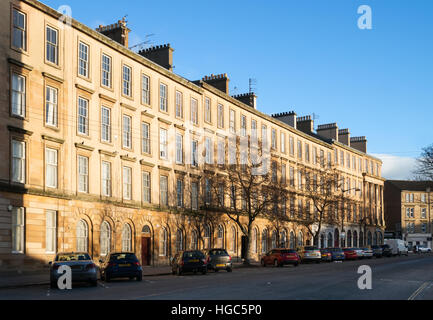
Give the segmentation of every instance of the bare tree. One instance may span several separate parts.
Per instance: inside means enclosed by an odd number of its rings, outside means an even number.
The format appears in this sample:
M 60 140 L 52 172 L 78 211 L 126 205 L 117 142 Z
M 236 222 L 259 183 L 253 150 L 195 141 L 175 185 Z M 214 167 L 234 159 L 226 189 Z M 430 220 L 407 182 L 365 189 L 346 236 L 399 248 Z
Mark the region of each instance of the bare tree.
M 429 146 L 422 149 L 422 152 L 420 156 L 417 160 L 417 164 L 414 173 L 416 180 L 426 180 L 433 181 L 433 144 Z

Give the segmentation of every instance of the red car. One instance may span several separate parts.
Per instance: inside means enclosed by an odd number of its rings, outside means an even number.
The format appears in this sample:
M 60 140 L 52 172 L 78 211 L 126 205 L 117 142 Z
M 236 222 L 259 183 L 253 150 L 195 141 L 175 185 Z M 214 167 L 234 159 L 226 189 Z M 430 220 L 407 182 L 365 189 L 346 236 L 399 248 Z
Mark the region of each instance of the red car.
M 267 254 L 261 258 L 261 264 L 264 268 L 267 265 L 273 265 L 276 267 L 282 267 L 283 265 L 290 264 L 291 264 L 297 267 L 300 262 L 300 258 L 296 251 L 297 250 L 289 249 L 274 249 L 270 251 Z
M 355 249 L 353 248 L 343 248 L 343 251 L 345 256 L 345 260 L 355 260 L 359 258 Z

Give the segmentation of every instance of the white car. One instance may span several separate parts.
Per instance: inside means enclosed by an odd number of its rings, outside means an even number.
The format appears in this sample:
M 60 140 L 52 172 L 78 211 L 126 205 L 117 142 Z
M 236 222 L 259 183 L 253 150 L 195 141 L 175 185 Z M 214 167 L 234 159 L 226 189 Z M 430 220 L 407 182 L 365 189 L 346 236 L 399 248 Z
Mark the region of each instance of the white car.
M 418 251 L 422 253 L 425 253 L 432 252 L 432 249 L 428 247 L 422 246 L 418 246 Z
M 366 258 L 371 259 L 373 257 L 373 253 L 372 249 L 365 247 L 366 248 L 361 248 L 363 251 L 363 258 Z

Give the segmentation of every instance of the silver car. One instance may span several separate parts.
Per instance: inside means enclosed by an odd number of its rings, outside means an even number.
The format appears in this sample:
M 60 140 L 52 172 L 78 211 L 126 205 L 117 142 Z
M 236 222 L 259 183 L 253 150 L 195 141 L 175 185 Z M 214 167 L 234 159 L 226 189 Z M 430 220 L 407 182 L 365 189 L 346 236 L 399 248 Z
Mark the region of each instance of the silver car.
M 365 247 L 366 248 L 361 248 L 363 251 L 363 258 L 366 258 L 371 259 L 373 256 L 373 250 L 369 248 Z
M 82 252 L 77 253 L 73 252 L 67 253 L 58 253 L 53 261 L 49 263 L 50 265 L 50 284 L 51 288 L 56 288 L 58 287 L 57 283 L 59 278 L 62 274 L 58 274 L 59 266 L 66 265 L 70 267 L 72 272 L 72 282 L 89 282 L 93 286 L 97 286 L 98 271 L 97 267 L 88 253 Z
M 358 259 L 362 259 L 365 258 L 364 254 L 364 250 L 360 248 L 351 248 L 356 252 Z

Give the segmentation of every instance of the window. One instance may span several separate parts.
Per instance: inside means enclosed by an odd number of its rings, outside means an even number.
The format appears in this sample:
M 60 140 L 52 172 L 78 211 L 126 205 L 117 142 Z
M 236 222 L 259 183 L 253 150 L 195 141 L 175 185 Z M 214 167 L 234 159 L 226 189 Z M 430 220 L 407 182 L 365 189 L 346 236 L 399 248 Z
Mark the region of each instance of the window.
M 167 256 L 168 248 L 167 249 L 168 243 L 168 235 L 167 230 L 163 227 L 160 232 L 159 247 L 159 255 L 162 256 Z
M 78 65 L 78 74 L 86 78 L 88 78 L 89 74 L 89 46 L 81 42 L 79 42 L 79 46 Z
M 211 123 L 211 100 L 209 98 L 205 98 L 205 120 L 206 122 Z
M 102 195 L 105 196 L 110 197 L 111 195 L 111 164 L 110 162 L 102 161 Z
M 299 139 L 298 141 L 298 158 L 301 159 L 302 159 L 302 143 Z
M 168 177 L 166 176 L 160 176 L 160 204 L 164 206 L 168 206 Z
M 14 140 L 12 140 L 12 159 L 11 163 L 12 169 L 12 182 L 25 183 L 26 179 L 26 146 L 25 142 Z
M 342 151 L 340 151 L 340 165 L 343 166 L 344 166 L 344 162 L 345 164 L 344 159 L 344 152 Z
M 87 252 L 88 250 L 88 227 L 87 223 L 83 220 L 80 220 L 77 225 L 76 234 L 76 242 L 77 240 L 76 247 L 76 251 L 79 252 Z
M 425 203 L 426 201 L 426 194 L 421 194 L 421 202 Z
M 151 143 L 150 138 L 150 124 L 148 123 L 143 122 L 142 125 L 142 153 L 150 154 L 151 153 L 150 144 Z
M 281 169 L 281 182 L 284 186 L 286 183 L 286 164 L 282 164 Z
M 123 170 L 123 199 L 127 200 L 131 200 L 132 194 L 132 169 L 129 167 L 125 167 L 124 165 Z
M 210 180 L 206 178 L 205 181 L 205 204 L 209 206 L 210 205 L 212 201 L 212 197 L 211 182 Z
M 351 165 L 350 160 L 350 156 L 347 152 L 346 155 L 346 167 L 350 169 Z
M 328 151 L 327 154 L 327 160 L 328 168 L 331 168 L 332 164 L 331 152 Z
M 336 149 L 334 149 L 334 164 L 338 164 L 338 150 Z
M 101 140 L 104 142 L 111 142 L 111 111 L 109 108 L 103 107 L 101 109 Z
M 178 164 L 182 164 L 183 162 L 183 136 L 180 134 L 176 134 L 176 163 Z
M 406 217 L 409 218 L 414 218 L 414 208 L 406 208 Z
M 245 137 L 246 135 L 247 127 L 246 129 L 247 124 L 247 120 L 245 115 L 242 115 L 241 118 L 241 136 Z
M 294 167 L 290 166 L 289 168 L 289 172 L 290 186 L 294 187 L 295 184 L 294 179 Z
M 150 173 L 148 172 L 142 172 L 142 176 L 143 194 L 143 202 L 146 203 L 151 203 L 151 186 Z
M 14 207 L 12 211 L 12 252 L 15 253 L 24 253 L 25 245 L 24 245 L 25 223 L 24 208 L 20 207 L 19 208 L 15 207 Z
M 162 159 L 166 159 L 168 158 L 167 147 L 167 130 L 165 129 L 160 128 L 160 158 Z
M 57 65 L 58 63 L 58 31 L 48 26 L 46 28 L 46 59 L 47 61 Z
M 181 229 L 178 229 L 176 233 L 176 251 L 178 252 L 183 250 L 183 233 Z
M 220 128 L 224 128 L 224 106 L 220 104 L 218 104 L 218 114 L 217 118 L 218 116 L 217 122 L 218 120 L 218 127 Z
M 197 125 L 198 123 L 198 103 L 196 99 L 192 98 L 191 99 L 191 119 L 192 123 Z
M 57 229 L 57 212 L 52 210 L 47 210 L 46 213 L 46 252 L 49 253 L 55 253 L 56 251 Z
M 122 234 L 122 251 L 125 252 L 131 252 L 132 250 L 132 232 L 131 228 L 129 224 L 125 224 L 123 227 Z
M 148 76 L 144 75 L 142 75 L 142 104 L 150 105 L 150 80 Z
M 272 182 L 275 183 L 277 182 L 277 163 L 274 161 L 272 161 Z
M 58 90 L 54 88 L 47 86 L 46 89 L 46 116 L 45 121 L 46 125 L 57 127 L 57 117 L 58 99 L 57 94 L 58 96 Z
M 184 204 L 184 184 L 183 180 L 178 179 L 177 182 L 176 189 L 177 201 L 177 205 L 179 208 L 183 208 Z
M 86 99 L 79 97 L 78 100 L 78 133 L 81 134 L 85 135 L 89 135 L 88 124 L 89 123 L 88 106 L 89 101 Z
M 205 140 L 205 160 L 206 164 L 213 164 L 213 146 L 212 139 L 208 137 L 206 137 Z
M 88 158 L 83 156 L 78 156 L 78 191 L 80 192 L 87 193 L 88 191 Z
M 229 128 L 231 133 L 235 133 L 236 129 L 235 122 L 235 111 L 230 109 L 229 120 Z
M 297 178 L 298 182 L 298 188 L 301 189 L 302 189 L 302 171 L 298 170 L 298 178 L 297 176 L 298 180 Z
M 257 144 L 257 121 L 253 119 L 251 121 L 251 136 L 253 140 L 253 143 L 256 144 Z
M 312 161 L 315 166 L 317 163 L 317 147 L 313 147 Z
M 183 94 L 181 92 L 177 91 L 176 92 L 176 117 L 181 118 L 183 118 Z
M 427 229 L 427 224 L 426 223 L 422 223 L 421 225 L 421 229 L 422 233 L 426 233 Z
M 11 109 L 12 115 L 23 117 L 25 117 L 26 109 L 26 78 L 17 74 L 13 73 L 12 76 L 12 81 L 11 90 L 12 88 L 11 97 Z
M 160 86 L 160 111 L 167 112 L 168 112 L 167 107 L 167 87 L 166 85 L 161 83 Z
M 192 182 L 191 185 L 191 206 L 192 210 L 198 210 L 198 183 L 196 182 Z
M 275 129 L 271 129 L 271 145 L 272 149 L 276 149 L 277 147 L 277 142 L 276 131 Z
M 26 27 L 27 29 L 26 22 L 26 14 L 23 13 L 15 9 L 13 9 L 13 23 L 12 42 L 12 46 L 17 49 L 22 49 L 20 50 L 26 51 L 27 50 L 26 45 L 26 38 L 27 34 Z
M 198 166 L 198 141 L 194 140 L 192 141 L 191 152 L 191 165 L 195 167 Z
M 261 241 L 261 245 L 262 253 L 266 253 L 267 251 L 267 231 L 265 228 L 262 232 Z
M 127 66 L 123 66 L 123 86 L 122 84 L 123 91 L 123 95 L 130 97 L 131 95 L 131 79 L 132 81 L 131 74 L 131 68 Z
M 225 163 L 225 141 L 223 140 L 219 140 L 218 143 L 218 164 L 220 165 L 224 165 Z
M 123 148 L 131 149 L 132 147 L 131 138 L 132 140 L 131 126 L 131 122 L 132 120 L 130 116 L 124 115 L 123 116 L 123 128 L 122 126 L 123 135 L 122 133 Z
M 112 71 L 111 64 L 111 57 L 108 56 L 104 54 L 102 56 L 102 64 L 101 62 L 102 68 L 101 67 L 102 71 L 101 79 L 102 85 L 106 87 L 111 88 L 111 75 Z
M 289 139 L 289 152 L 290 156 L 294 156 L 294 140 L 293 136 L 290 136 Z
M 422 219 L 426 219 L 426 208 L 421 208 L 421 217 Z
M 54 149 L 46 148 L 45 156 L 46 158 L 46 186 L 52 188 L 57 188 L 58 180 L 57 181 L 58 167 L 58 151 Z
M 325 165 L 325 163 L 324 150 L 320 150 L 320 163 L 321 167 L 324 167 Z
M 111 230 L 110 226 L 107 221 L 105 221 L 101 224 L 100 237 L 100 255 L 102 256 L 106 256 L 109 252 L 110 254 L 111 246 Z
M 266 151 L 268 141 L 267 134 L 267 127 L 264 125 L 262 125 L 262 130 L 260 131 L 262 131 L 261 135 L 262 139 L 262 146 Z
M 281 150 L 282 153 L 286 153 L 286 150 L 285 133 L 281 132 L 280 138 Z

